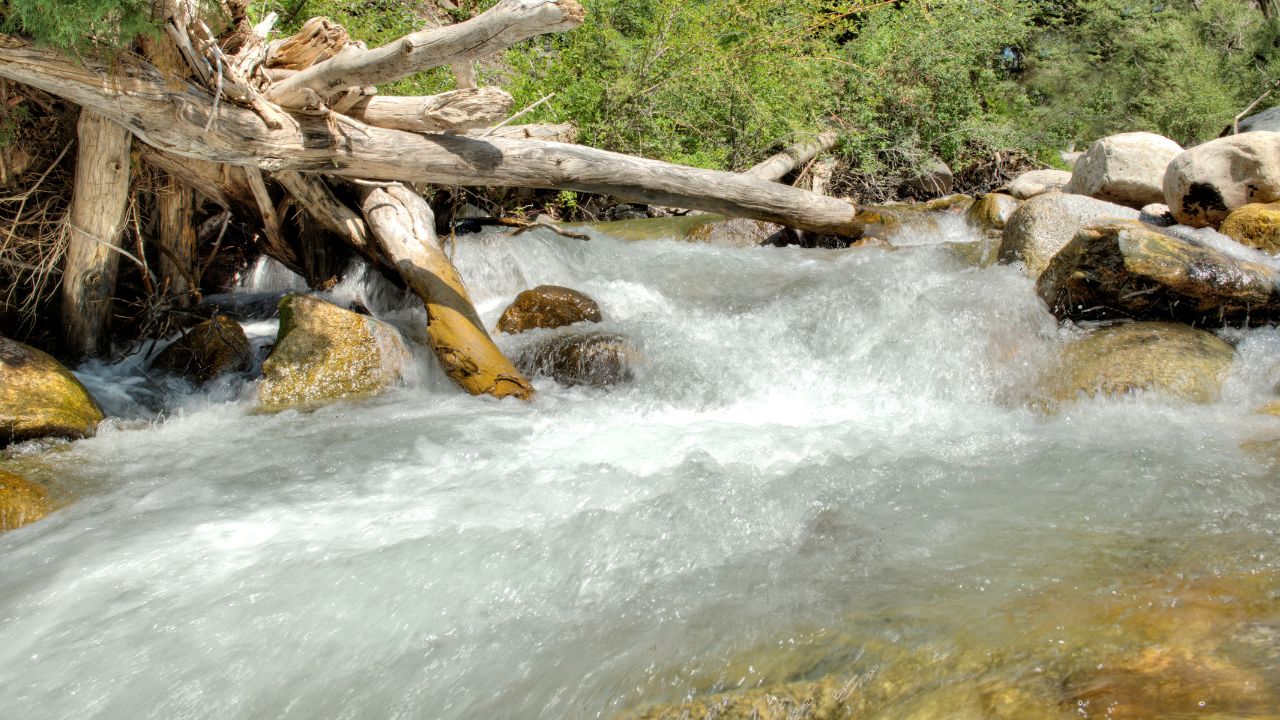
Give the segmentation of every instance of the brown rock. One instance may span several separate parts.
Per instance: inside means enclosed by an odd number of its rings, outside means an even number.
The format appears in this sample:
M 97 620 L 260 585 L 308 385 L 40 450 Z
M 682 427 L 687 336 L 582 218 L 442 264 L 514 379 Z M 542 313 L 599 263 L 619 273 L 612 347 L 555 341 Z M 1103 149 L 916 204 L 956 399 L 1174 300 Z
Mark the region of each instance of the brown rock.
M 589 322 L 602 322 L 602 316 L 597 303 L 587 295 L 569 288 L 551 285 L 542 285 L 520 293 L 504 311 L 497 324 L 497 330 L 504 333 L 515 334 L 537 328 L 550 329 L 584 321 Z
M 1237 209 L 1228 216 L 1219 228 L 1222 233 L 1245 245 L 1256 248 L 1270 254 L 1280 253 L 1280 202 L 1276 203 L 1252 203 Z
M 684 236 L 685 241 L 698 242 L 730 247 L 756 247 L 768 245 L 782 246 L 791 243 L 795 235 L 787 228 L 774 223 L 744 218 L 731 218 L 704 222 L 691 228 Z
M 969 225 L 984 232 L 1001 232 L 1014 212 L 1020 207 L 1021 201 L 1010 195 L 999 193 L 991 193 L 984 195 L 971 205 L 966 215 L 966 220 Z
M 52 510 L 52 506 L 44 489 L 14 474 L 0 470 L 0 532 L 12 530 L 40 519 Z
M 1046 393 L 1054 401 L 1069 401 L 1080 395 L 1121 395 L 1137 391 L 1152 391 L 1189 402 L 1208 403 L 1219 397 L 1223 380 L 1235 357 L 1235 349 L 1210 333 L 1176 323 L 1143 322 L 1122 324 L 1103 328 L 1068 346 L 1056 367 L 1052 369 L 1045 382 Z
M 1269 266 L 1242 260 L 1193 240 L 1176 237 L 1138 222 L 1120 221 L 1081 229 L 1072 241 L 1055 256 L 1037 282 L 1037 291 L 1057 317 L 1077 319 L 1173 319 L 1205 326 L 1263 323 L 1280 317 L 1280 272 Z
M 52 357 L 36 349 L 0 336 L 0 447 L 12 442 L 48 437 L 82 438 L 92 436 L 104 416 L 101 410 L 78 379 Z
M 164 349 L 153 362 L 152 368 L 182 376 L 198 384 L 205 383 L 224 373 L 247 371 L 252 365 L 252 350 L 242 327 L 226 315 L 219 315 L 188 330 L 184 335 Z
M 522 352 L 516 359 L 516 367 L 527 374 L 541 374 L 549 376 L 566 385 L 580 385 L 604 386 L 631 380 L 632 376 L 632 364 L 639 356 L 638 351 L 621 335 L 595 332 L 585 334 L 554 337 Z

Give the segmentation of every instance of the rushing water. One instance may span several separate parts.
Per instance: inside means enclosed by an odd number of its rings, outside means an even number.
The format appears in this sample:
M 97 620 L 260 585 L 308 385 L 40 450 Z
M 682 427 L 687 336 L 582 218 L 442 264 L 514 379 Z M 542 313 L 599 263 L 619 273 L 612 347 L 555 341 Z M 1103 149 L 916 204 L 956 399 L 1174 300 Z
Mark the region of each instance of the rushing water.
M 0 536 L 0 716 L 11 718 L 607 718 L 650 702 L 679 702 L 705 692 L 904 664 L 903 678 L 996 677 L 1013 685 L 1028 673 L 1125 646 L 1099 602 L 1193 574 L 1271 576 L 1280 508 L 1273 466 L 1240 443 L 1275 430 L 1276 419 L 1252 414 L 1280 377 L 1280 332 L 1265 329 L 1233 334 L 1241 354 L 1219 403 L 1193 407 L 1150 396 L 1084 401 L 1048 417 L 1027 406 L 1039 373 L 1074 329 L 1060 329 L 1016 269 L 967 267 L 930 235 L 901 250 L 734 249 L 666 241 L 575 240 L 534 233 L 460 237 L 456 260 L 488 324 L 519 290 L 546 282 L 574 287 L 598 299 L 607 330 L 627 334 L 644 355 L 631 383 L 609 389 L 567 388 L 541 377 L 533 404 L 464 396 L 425 357 L 416 383 L 372 400 L 267 416 L 252 413 L 248 386 L 227 381 L 202 392 L 142 379 L 139 358 L 118 368 L 86 367 L 81 375 L 119 419 L 97 437 L 60 448 L 18 448 L 10 460 L 77 501 L 41 522 Z M 337 289 L 405 327 L 422 324 L 420 311 L 358 276 Z M 1251 668 L 1274 681 L 1280 661 L 1263 651 Z M 511 353 L 548 331 L 498 340 Z M 249 328 L 267 343 L 275 327 L 269 321 Z

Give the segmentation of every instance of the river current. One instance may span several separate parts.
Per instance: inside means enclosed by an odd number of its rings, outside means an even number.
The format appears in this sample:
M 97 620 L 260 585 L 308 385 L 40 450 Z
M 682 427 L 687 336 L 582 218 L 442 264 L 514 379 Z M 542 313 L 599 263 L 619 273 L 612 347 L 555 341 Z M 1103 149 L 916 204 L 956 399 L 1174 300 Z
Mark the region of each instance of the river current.
M 626 334 L 641 352 L 631 382 L 610 388 L 565 387 L 539 377 L 533 404 L 465 396 L 423 354 L 409 384 L 378 398 L 274 415 L 254 414 L 249 385 L 225 380 L 204 391 L 146 381 L 134 361 L 79 370 L 114 419 L 94 438 L 68 445 L 17 447 L 10 460 L 76 501 L 38 523 L 0 536 L 0 716 L 10 718 L 609 718 L 647 705 L 839 673 L 892 673 L 929 682 L 887 697 L 882 713 L 942 685 L 982 678 L 1015 686 L 1026 678 L 1152 640 L 1113 632 L 1121 616 L 1096 609 L 1190 577 L 1272 577 L 1280 503 L 1272 451 L 1250 440 L 1280 435 L 1280 420 L 1250 411 L 1270 400 L 1280 373 L 1280 331 L 1228 331 L 1240 354 L 1218 402 L 1197 407 L 1151 395 L 1084 400 L 1047 415 L 1027 401 L 1057 350 L 1081 329 L 1059 326 L 1015 267 L 972 268 L 940 241 L 973 240 L 964 229 L 947 225 L 894 251 L 722 247 L 665 240 L 625 242 L 599 233 L 589 243 L 546 233 L 460 236 L 454 258 L 489 326 L 517 292 L 542 283 L 574 287 L 600 302 L 605 330 Z M 334 292 L 360 298 L 377 314 L 421 334 L 422 312 L 357 272 Z M 1250 673 L 1280 681 L 1280 652 L 1250 655 Z M 508 353 L 559 329 L 496 338 Z M 250 333 L 269 343 L 274 324 L 251 323 Z

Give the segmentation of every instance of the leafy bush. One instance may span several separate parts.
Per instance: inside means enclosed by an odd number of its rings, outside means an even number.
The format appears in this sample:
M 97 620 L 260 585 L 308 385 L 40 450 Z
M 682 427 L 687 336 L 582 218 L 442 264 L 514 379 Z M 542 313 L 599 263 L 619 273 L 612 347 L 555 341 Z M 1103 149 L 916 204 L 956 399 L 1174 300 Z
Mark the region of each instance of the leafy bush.
M 4 32 L 26 34 L 45 44 L 68 49 L 82 49 L 94 44 L 116 47 L 127 46 L 137 35 L 153 31 L 149 0 L 4 0 L 0 5 Z

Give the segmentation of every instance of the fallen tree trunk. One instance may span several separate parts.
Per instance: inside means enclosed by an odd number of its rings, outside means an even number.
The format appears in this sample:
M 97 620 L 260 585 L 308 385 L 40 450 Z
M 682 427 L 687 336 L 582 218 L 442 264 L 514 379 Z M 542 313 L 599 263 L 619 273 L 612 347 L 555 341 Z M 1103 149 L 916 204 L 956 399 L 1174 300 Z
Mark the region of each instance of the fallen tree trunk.
M 456 90 L 425 97 L 375 96 L 361 97 L 344 114 L 371 125 L 415 132 L 434 132 L 483 128 L 502 120 L 510 110 L 514 101 L 508 93 L 495 87 Z
M 445 371 L 452 380 L 473 395 L 488 394 L 496 397 L 515 396 L 525 400 L 533 399 L 533 386 L 496 347 L 480 320 L 461 278 L 439 244 L 433 215 L 425 200 L 403 185 L 392 183 L 382 187 L 362 186 L 362 208 L 374 238 L 381 250 L 393 263 L 406 284 L 421 298 L 427 309 L 429 343 Z
M 577 128 L 571 123 L 551 124 L 509 125 L 497 128 L 466 131 L 465 135 L 476 138 L 486 138 L 528 140 L 538 140 L 563 143 L 575 143 L 577 136 Z
M 472 19 L 458 24 L 413 33 L 374 50 L 342 54 L 310 66 L 274 85 L 267 93 L 267 99 L 285 107 L 307 107 L 345 90 L 394 81 L 431 68 L 481 59 L 530 37 L 575 28 L 582 23 L 585 13 L 576 0 L 501 0 L 496 6 Z
M 822 153 L 831 150 L 839 140 L 839 135 L 834 131 L 825 131 L 812 140 L 798 143 L 746 170 L 743 174 L 754 177 L 775 182 L 779 181 L 790 172 Z
M 114 292 L 119 261 L 120 238 L 126 215 L 130 177 L 130 157 L 131 137 L 129 130 L 101 114 L 85 108 L 81 113 L 77 126 L 78 148 L 72 199 L 68 212 L 68 245 L 61 288 L 64 341 L 67 350 L 74 355 L 91 355 L 107 347 L 106 327 L 111 313 L 111 299 Z
M 336 114 L 294 113 L 285 127 L 274 127 L 253 111 L 224 101 L 216 107 L 207 92 L 193 85 L 172 91 L 154 69 L 133 57 L 119 57 L 110 64 L 88 58 L 80 65 L 55 51 L 38 48 L 19 38 L 0 35 L 0 76 L 29 84 L 98 111 L 126 125 L 147 144 L 185 156 L 276 171 L 298 170 L 377 180 L 414 181 L 451 185 L 482 185 L 564 189 L 622 197 L 634 201 L 747 217 L 826 234 L 858 236 L 862 227 L 853 204 L 749 176 L 680 166 L 569 144 L 488 136 L 426 135 L 370 126 Z

